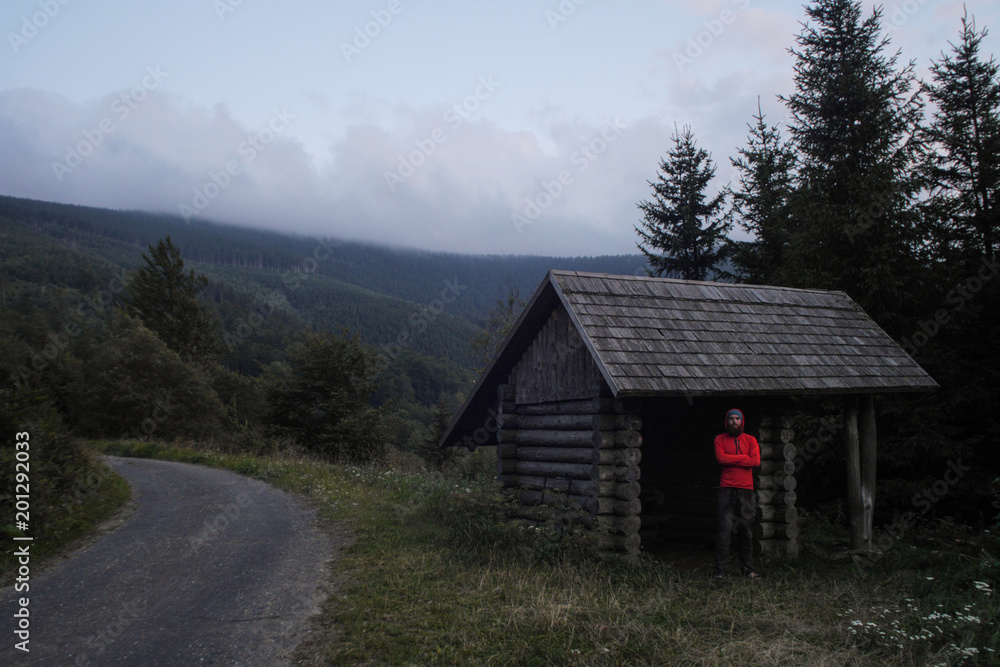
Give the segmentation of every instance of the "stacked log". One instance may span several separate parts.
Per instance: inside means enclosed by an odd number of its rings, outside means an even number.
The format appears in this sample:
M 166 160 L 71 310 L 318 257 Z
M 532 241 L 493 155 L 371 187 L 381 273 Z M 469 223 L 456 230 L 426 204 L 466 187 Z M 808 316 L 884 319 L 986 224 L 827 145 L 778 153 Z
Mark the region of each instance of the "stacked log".
M 551 517 L 553 508 L 588 527 L 607 531 L 602 540 L 603 547 L 633 554 L 639 550 L 639 464 L 641 456 L 641 421 L 635 416 L 627 413 L 619 402 L 603 398 L 523 405 L 503 404 L 506 397 L 515 395 L 509 386 L 504 386 L 500 398 L 498 441 L 498 472 L 505 491 L 520 502 L 519 515 L 528 518 Z
M 610 466 L 614 474 L 615 490 L 615 500 L 613 504 L 614 516 L 610 530 L 610 547 L 626 553 L 631 556 L 638 554 L 641 541 L 639 533 L 641 526 L 641 503 L 638 498 L 640 473 L 641 449 L 641 420 L 637 415 L 625 413 L 615 415 L 614 447 L 610 451 L 609 461 L 602 460 L 600 466 Z
M 504 430 L 504 421 L 507 415 L 513 412 L 515 405 L 514 399 L 515 387 L 511 384 L 497 386 L 497 429 L 496 433 L 497 457 L 497 479 L 502 479 L 505 468 L 509 466 L 516 453 L 515 449 L 504 446 L 503 440 Z
M 761 421 L 760 436 L 761 464 L 755 485 L 758 490 L 758 505 L 754 528 L 754 538 L 759 543 L 761 553 L 790 557 L 797 556 L 800 548 L 798 516 L 795 504 L 796 500 L 795 458 L 797 452 L 794 440 L 791 418 L 786 416 L 764 416 Z

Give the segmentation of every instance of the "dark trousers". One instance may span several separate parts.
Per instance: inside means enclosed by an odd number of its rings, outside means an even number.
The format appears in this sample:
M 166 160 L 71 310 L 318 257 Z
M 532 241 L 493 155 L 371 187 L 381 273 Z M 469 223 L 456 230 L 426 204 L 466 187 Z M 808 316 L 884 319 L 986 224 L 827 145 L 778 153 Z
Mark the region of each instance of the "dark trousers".
M 755 516 L 755 490 L 726 487 L 719 487 L 718 492 L 718 507 L 715 558 L 715 573 L 724 573 L 729 562 L 731 541 L 734 525 L 736 529 L 737 541 L 741 563 L 740 570 L 743 575 L 753 571 L 751 527 Z

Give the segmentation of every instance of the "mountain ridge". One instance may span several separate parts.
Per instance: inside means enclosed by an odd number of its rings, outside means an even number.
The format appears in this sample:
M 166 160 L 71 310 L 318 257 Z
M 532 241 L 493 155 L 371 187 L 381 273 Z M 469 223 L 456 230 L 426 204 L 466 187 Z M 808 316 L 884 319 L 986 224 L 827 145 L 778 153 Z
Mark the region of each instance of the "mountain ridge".
M 308 326 L 330 330 L 348 329 L 359 333 L 365 342 L 384 349 L 413 327 L 414 320 L 428 324 L 408 343 L 417 353 L 444 358 L 470 369 L 476 363 L 468 343 L 485 322 L 498 299 L 504 297 L 508 282 L 515 284 L 523 301 L 527 299 L 551 268 L 609 273 L 633 273 L 642 269 L 642 255 L 564 258 L 532 255 L 475 255 L 383 246 L 366 242 L 340 240 L 198 220 L 187 222 L 178 216 L 132 211 L 123 211 L 0 196 L 0 218 L 17 238 L 2 259 L 5 265 L 0 273 L 8 283 L 13 279 L 73 287 L 84 293 L 103 290 L 142 264 L 142 253 L 168 234 L 189 267 L 206 274 L 211 281 L 206 296 L 215 303 L 226 332 L 239 326 L 232 302 L 245 307 L 271 300 Z M 15 249 L 19 242 L 34 249 L 21 258 Z M 456 293 L 446 304 L 438 297 L 451 286 Z

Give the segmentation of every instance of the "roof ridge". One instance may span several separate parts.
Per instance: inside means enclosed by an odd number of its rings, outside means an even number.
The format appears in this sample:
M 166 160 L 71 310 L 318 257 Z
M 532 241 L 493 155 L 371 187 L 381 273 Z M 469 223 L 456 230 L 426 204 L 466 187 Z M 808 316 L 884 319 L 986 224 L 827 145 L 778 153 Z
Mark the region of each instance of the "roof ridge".
M 646 276 L 638 276 L 567 270 L 549 269 L 553 275 L 560 275 L 580 277 L 607 278 L 622 280 L 657 282 L 663 282 L 683 285 L 749 289 L 763 289 L 780 291 L 803 292 L 826 294 L 843 294 L 847 296 L 842 290 L 827 290 L 815 288 L 799 288 L 771 285 L 764 285 L 744 283 L 733 283 L 714 281 L 702 281 Z

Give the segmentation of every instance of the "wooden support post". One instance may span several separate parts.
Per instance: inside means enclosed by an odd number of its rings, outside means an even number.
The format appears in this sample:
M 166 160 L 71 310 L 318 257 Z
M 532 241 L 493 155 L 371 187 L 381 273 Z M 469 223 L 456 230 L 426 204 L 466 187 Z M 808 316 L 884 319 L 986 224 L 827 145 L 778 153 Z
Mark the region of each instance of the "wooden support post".
M 861 470 L 861 493 L 864 515 L 863 534 L 866 549 L 872 549 L 874 508 L 876 488 L 876 422 L 873 395 L 867 394 L 860 399 L 859 430 L 859 439 Z
M 851 396 L 846 399 L 844 422 L 844 443 L 846 456 L 847 490 L 847 499 L 850 539 L 852 550 L 866 550 L 869 546 L 865 538 L 865 512 L 862 494 L 862 474 L 858 422 L 858 402 L 856 397 Z

